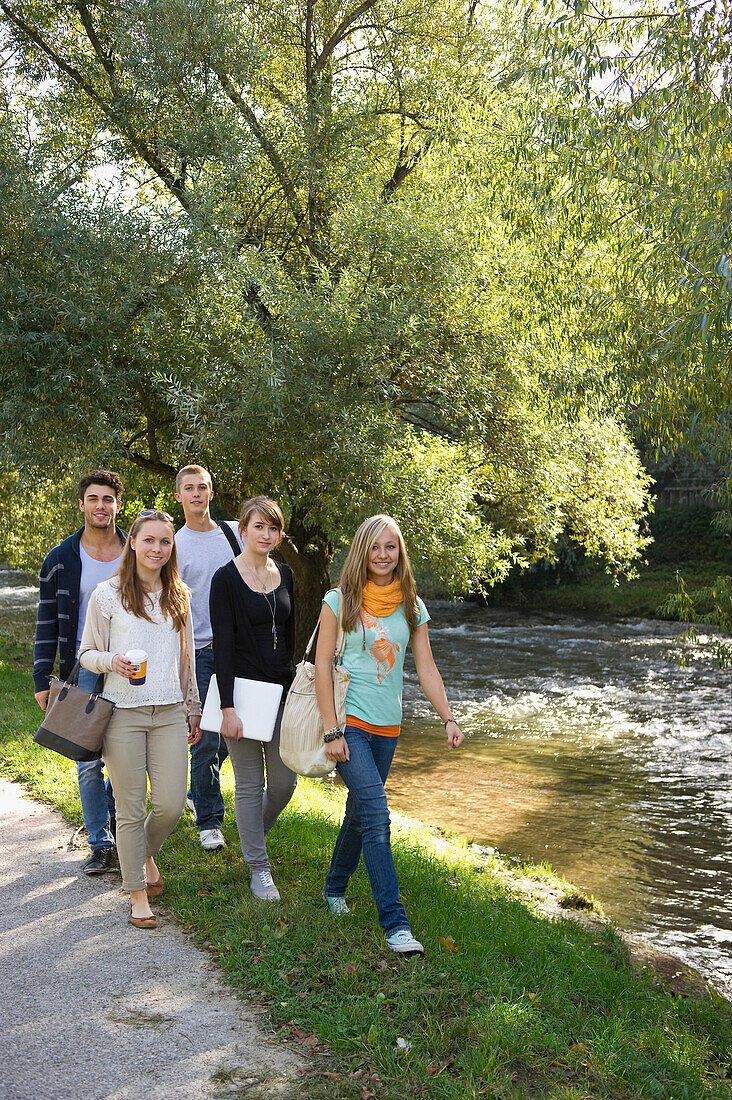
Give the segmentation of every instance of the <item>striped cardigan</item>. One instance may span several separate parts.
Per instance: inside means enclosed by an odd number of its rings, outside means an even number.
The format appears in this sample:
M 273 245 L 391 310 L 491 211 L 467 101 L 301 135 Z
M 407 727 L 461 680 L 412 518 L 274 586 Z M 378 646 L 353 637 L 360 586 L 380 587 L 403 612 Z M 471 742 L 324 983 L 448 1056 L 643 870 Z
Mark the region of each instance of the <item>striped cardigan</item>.
M 59 674 L 63 679 L 69 675 L 74 665 L 79 613 L 79 593 L 81 581 L 81 561 L 79 545 L 85 528 L 81 528 L 49 552 L 42 565 L 39 580 L 40 592 L 35 635 L 33 676 L 35 692 L 47 691 L 57 652 L 59 656 Z M 116 531 L 123 544 L 126 540 L 127 533 L 117 526 Z

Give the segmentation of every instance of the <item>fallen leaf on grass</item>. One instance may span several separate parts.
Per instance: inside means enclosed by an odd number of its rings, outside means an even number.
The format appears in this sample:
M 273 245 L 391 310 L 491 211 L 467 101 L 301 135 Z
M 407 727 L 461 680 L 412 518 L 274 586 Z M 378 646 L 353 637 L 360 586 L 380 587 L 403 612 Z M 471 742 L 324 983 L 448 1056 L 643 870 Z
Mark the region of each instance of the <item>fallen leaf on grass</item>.
M 362 1087 L 361 1094 L 362 1100 L 371 1100 L 375 1097 L 375 1093 L 371 1091 L 364 1085 Z
M 450 1057 L 444 1060 L 437 1065 L 432 1064 L 428 1066 L 426 1071 L 429 1076 L 435 1076 L 441 1073 L 445 1070 L 452 1067 L 454 1064 L 454 1059 Z
M 530 1000 L 532 1000 L 536 997 L 536 993 L 527 991 L 527 995 Z
M 335 1072 L 324 1071 L 323 1076 L 328 1079 L 333 1081 L 342 1079 L 343 1074 Z
M 346 972 L 349 974 L 353 974 L 356 972 L 356 968 L 354 964 L 350 963 L 346 966 Z
M 438 941 L 443 948 L 446 954 L 448 954 L 461 951 L 461 949 L 455 942 L 452 936 L 442 936 L 438 936 Z
M 210 890 L 205 889 L 201 889 L 197 891 L 197 896 L 210 896 L 211 892 Z

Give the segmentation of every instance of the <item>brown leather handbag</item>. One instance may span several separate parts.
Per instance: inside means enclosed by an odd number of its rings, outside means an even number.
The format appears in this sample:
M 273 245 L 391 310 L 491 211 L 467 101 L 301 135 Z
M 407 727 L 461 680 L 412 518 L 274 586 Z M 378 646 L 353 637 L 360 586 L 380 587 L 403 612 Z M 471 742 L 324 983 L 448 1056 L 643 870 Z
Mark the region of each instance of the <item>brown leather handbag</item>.
M 42 724 L 34 735 L 34 742 L 75 761 L 89 761 L 101 758 L 103 738 L 115 707 L 113 702 L 103 697 L 104 675 L 100 674 L 92 694 L 78 687 L 80 660 L 77 660 L 68 679 L 64 681 L 52 676 L 47 707 Z

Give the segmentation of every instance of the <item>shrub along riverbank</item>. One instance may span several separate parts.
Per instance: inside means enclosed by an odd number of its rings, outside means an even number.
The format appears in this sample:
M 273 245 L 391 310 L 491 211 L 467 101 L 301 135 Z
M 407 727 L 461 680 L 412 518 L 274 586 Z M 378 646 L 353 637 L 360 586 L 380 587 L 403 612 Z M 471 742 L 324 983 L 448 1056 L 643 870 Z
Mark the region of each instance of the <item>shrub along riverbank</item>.
M 637 575 L 631 579 L 610 576 L 603 568 L 579 555 L 568 545 L 556 564 L 538 564 L 528 572 L 514 572 L 506 582 L 485 593 L 487 602 L 495 606 L 512 606 L 526 611 L 541 610 L 601 617 L 668 618 L 661 606 L 677 589 L 677 573 L 681 575 L 688 591 L 711 587 L 719 575 L 732 573 L 732 547 L 730 536 L 716 527 L 714 510 L 703 505 L 690 508 L 671 507 L 660 510 L 649 517 L 649 532 L 653 539 L 636 568 Z
M 732 1006 L 716 997 L 683 998 L 654 983 L 651 974 L 631 965 L 624 942 L 608 927 L 583 928 L 571 920 L 549 921 L 515 895 L 505 865 L 479 860 L 467 844 L 436 839 L 429 829 L 403 822 L 396 828 L 395 853 L 402 890 L 414 929 L 427 947 L 424 959 L 401 959 L 386 953 L 365 874 L 360 869 L 349 892 L 352 915 L 334 920 L 321 901 L 323 879 L 342 808 L 342 792 L 334 786 L 300 780 L 294 799 L 268 840 L 275 878 L 283 896 L 281 906 L 253 900 L 238 847 L 233 815 L 231 772 L 224 767 L 227 850 L 203 854 L 188 815 L 181 822 L 160 856 L 166 883 L 162 904 L 219 963 L 234 990 L 265 1004 L 280 1035 L 300 1043 L 315 1065 L 294 1093 L 311 1099 L 400 1100 L 407 1097 L 584 1100 L 591 1098 L 728 1098 L 731 1094 Z M 3 773 L 61 810 L 71 822 L 81 823 L 74 765 L 35 747 L 30 739 L 39 717 L 27 672 L 0 661 L 0 763 Z M 211 1083 L 221 1096 L 240 1096 L 234 1081 Z M 126 921 L 126 909 L 120 893 L 119 921 Z

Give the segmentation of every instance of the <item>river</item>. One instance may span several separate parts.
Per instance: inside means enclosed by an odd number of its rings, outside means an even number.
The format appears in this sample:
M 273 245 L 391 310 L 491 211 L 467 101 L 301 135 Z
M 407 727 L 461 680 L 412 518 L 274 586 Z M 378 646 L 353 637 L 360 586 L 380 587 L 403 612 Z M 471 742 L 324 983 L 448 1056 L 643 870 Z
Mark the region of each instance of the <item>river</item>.
M 410 659 L 406 666 L 404 730 L 388 784 L 393 807 L 521 859 L 549 863 L 558 873 L 595 895 L 618 925 L 687 958 L 732 996 L 732 672 L 718 669 L 710 659 L 710 640 L 701 636 L 685 667 L 677 664 L 679 625 L 654 621 L 597 622 L 499 611 L 468 603 L 433 602 L 430 632 L 435 657 L 468 740 L 460 750 L 447 752 L 442 727 L 423 698 Z M 0 570 L 0 624 L 16 627 L 32 620 L 37 591 L 29 577 Z
M 413 667 L 408 666 L 402 739 L 389 781 L 391 804 L 399 809 L 522 859 L 548 863 L 560 874 L 595 895 L 619 926 L 688 958 L 730 996 L 732 986 L 732 673 L 713 665 L 710 638 L 700 637 L 686 666 L 678 665 L 680 625 L 654 621 L 591 622 L 556 616 L 525 616 L 467 604 L 433 603 L 430 633 L 435 656 L 468 740 L 459 751 L 446 751 L 442 727 L 421 695 Z

